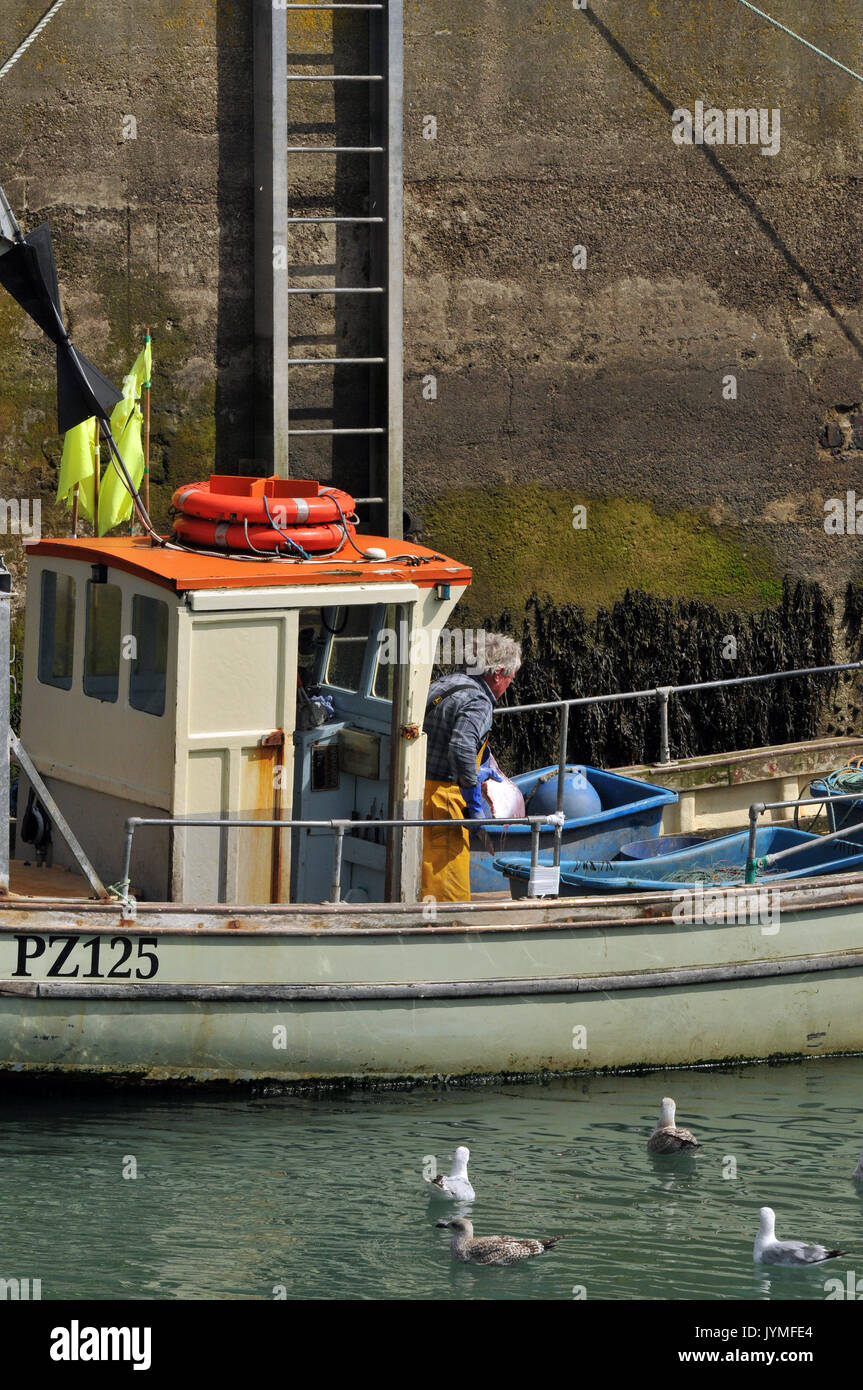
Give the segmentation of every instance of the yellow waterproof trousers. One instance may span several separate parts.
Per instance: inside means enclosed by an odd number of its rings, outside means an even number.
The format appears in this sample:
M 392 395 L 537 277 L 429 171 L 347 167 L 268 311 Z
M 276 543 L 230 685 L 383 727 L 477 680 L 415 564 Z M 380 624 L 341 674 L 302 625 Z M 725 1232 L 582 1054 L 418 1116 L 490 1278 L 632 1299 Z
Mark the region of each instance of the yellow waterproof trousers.
M 456 784 L 430 779 L 425 782 L 423 817 L 427 819 L 437 819 L 448 822 L 447 828 L 441 830 L 425 827 L 423 837 L 421 890 L 423 898 L 431 897 L 440 902 L 470 901 L 470 858 L 468 833 L 464 826 L 464 802 Z

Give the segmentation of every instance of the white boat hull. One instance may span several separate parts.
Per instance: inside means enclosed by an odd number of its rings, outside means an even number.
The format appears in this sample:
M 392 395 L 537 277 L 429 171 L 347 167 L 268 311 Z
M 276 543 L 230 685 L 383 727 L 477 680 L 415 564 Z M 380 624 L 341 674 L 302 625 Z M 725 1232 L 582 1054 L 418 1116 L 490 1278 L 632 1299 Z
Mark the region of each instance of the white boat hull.
M 863 1051 L 863 883 L 857 874 L 784 890 L 779 921 L 677 921 L 672 901 L 659 895 L 563 902 L 478 905 L 424 923 L 416 907 L 193 909 L 148 905 L 126 921 L 117 906 L 9 903 L 0 909 L 0 1072 L 154 1081 L 293 1083 L 675 1066 L 731 1060 Z M 727 916 L 740 916 L 740 889 L 713 900 Z

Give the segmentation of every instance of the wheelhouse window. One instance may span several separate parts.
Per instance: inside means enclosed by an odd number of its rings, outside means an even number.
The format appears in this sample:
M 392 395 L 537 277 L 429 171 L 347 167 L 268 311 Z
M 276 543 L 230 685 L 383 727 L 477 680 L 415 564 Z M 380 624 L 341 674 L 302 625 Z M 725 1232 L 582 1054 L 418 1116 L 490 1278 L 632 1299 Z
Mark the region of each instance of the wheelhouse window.
M 383 622 L 378 634 L 378 644 L 375 671 L 372 690 L 374 697 L 391 702 L 393 697 L 395 666 L 398 650 L 397 644 L 399 639 L 395 605 L 388 605 L 385 612 Z
M 168 636 L 168 605 L 160 600 L 141 595 L 134 595 L 132 609 L 132 633 L 134 640 L 129 692 L 129 701 L 132 708 L 157 716 L 163 715 L 165 707 Z
M 65 690 L 72 689 L 75 619 L 75 580 L 69 576 L 45 569 L 41 578 L 40 628 L 38 658 L 38 677 L 40 682 Z
M 329 636 L 324 626 L 323 614 L 320 608 L 314 609 L 301 609 L 299 616 L 298 655 L 298 666 L 301 682 L 306 690 L 320 682 L 321 662 L 329 641 Z
M 324 627 L 332 636 L 324 680 L 326 684 L 354 693 L 359 692 L 369 639 L 373 612 L 373 607 L 365 605 L 323 609 Z
M 87 585 L 87 607 L 84 676 L 83 685 L 85 694 L 104 702 L 116 702 L 118 698 L 121 648 L 121 627 L 122 593 L 119 586 L 90 580 Z

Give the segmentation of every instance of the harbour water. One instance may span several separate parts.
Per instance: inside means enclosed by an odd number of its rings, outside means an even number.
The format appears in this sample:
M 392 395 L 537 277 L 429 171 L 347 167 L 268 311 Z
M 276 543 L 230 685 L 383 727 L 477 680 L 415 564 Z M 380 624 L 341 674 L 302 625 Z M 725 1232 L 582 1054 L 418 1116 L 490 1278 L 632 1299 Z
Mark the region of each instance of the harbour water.
M 288 1096 L 96 1094 L 0 1094 L 0 1217 L 3 1233 L 1 1278 L 40 1279 L 42 1299 L 490 1299 L 821 1300 L 854 1270 L 863 1296 L 863 1185 L 851 1179 L 863 1142 L 862 1057 L 788 1064 L 449 1088 Z M 434 1163 L 444 1172 L 458 1143 L 470 1145 L 476 1234 L 565 1235 L 557 1250 L 513 1268 L 479 1268 L 452 1263 L 447 1232 L 434 1221 L 457 1213 L 454 1204 L 428 1201 L 421 1176 Z M 845 1247 L 849 1256 L 809 1270 L 759 1269 L 751 1261 L 760 1205 L 775 1207 L 778 1233 Z M 704 1145 L 696 1155 L 662 1161 L 648 1155 L 645 1144 L 664 1094 L 678 1100 L 678 1123 L 691 1128 Z

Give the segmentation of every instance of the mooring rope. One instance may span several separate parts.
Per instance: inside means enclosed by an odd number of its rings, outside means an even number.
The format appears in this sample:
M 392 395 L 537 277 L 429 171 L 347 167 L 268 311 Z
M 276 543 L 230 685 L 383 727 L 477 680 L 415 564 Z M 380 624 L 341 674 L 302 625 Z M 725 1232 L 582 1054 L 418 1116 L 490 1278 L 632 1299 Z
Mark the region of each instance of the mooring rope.
M 0 69 L 0 80 L 13 67 L 48 24 L 65 2 L 65 0 L 56 0 L 31 32 L 23 41 L 12 55 Z
M 748 0 L 737 0 L 741 4 L 773 25 L 815 53 L 854 78 L 859 82 L 863 83 L 863 76 L 862 76 L 839 61 L 755 6 Z

